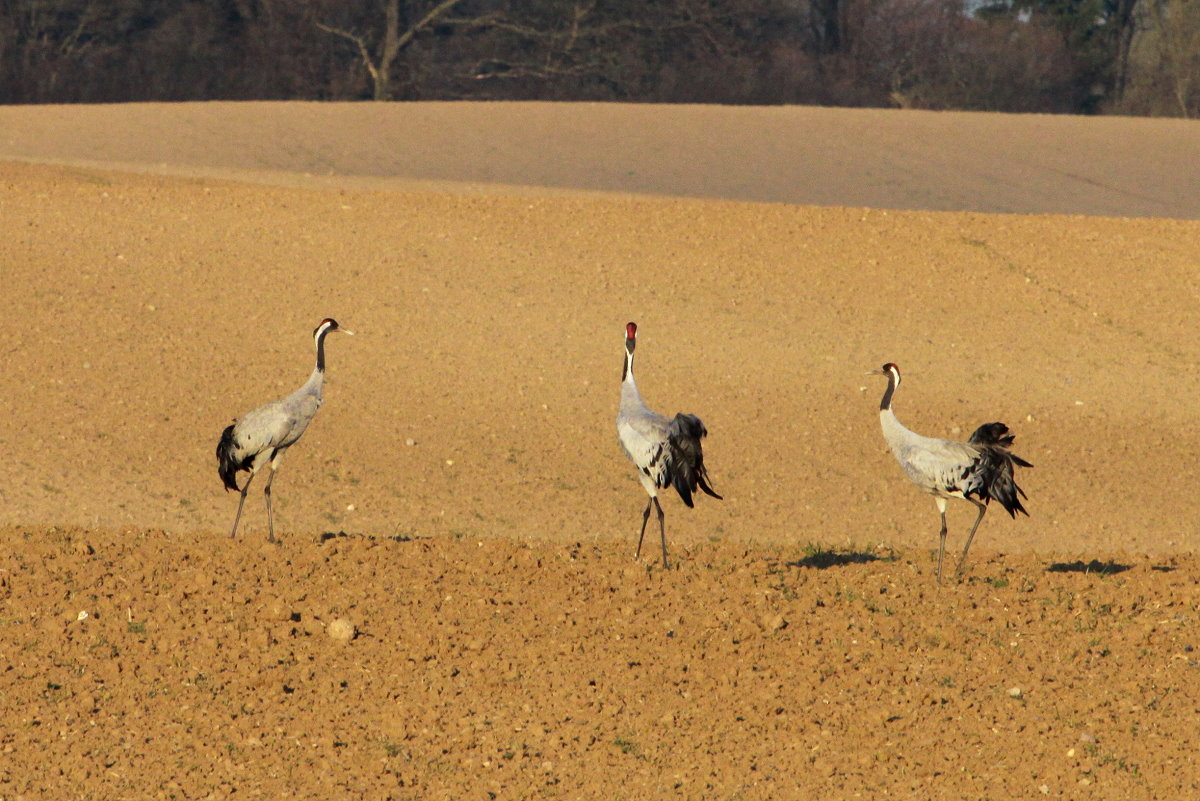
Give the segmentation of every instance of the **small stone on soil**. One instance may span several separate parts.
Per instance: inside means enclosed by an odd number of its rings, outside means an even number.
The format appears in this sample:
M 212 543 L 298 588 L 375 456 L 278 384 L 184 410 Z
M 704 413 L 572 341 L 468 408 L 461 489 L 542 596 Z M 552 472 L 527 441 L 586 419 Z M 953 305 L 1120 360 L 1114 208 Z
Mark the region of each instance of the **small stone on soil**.
M 354 624 L 346 618 L 338 618 L 331 622 L 328 627 L 327 631 L 330 637 L 340 642 L 347 642 L 353 639 L 357 633 Z

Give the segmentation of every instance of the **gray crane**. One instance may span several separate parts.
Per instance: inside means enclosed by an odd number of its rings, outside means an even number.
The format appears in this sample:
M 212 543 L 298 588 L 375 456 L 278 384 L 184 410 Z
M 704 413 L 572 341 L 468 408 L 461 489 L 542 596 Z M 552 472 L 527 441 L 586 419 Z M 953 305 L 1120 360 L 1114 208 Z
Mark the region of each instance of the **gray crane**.
M 244 470 L 250 473 L 240 491 L 240 497 L 230 536 L 235 537 L 250 483 L 259 470 L 269 464 L 270 468 L 264 492 L 268 517 L 269 541 L 275 542 L 271 489 L 272 482 L 285 451 L 300 438 L 322 404 L 322 391 L 325 374 L 324 341 L 328 334 L 338 332 L 349 334 L 354 332 L 340 328 L 335 320 L 326 317 L 313 332 L 316 350 L 316 365 L 308 380 L 296 391 L 282 399 L 264 405 L 250 412 L 224 430 L 217 446 L 218 472 L 227 490 L 238 490 L 237 473 Z
M 869 373 L 888 376 L 888 385 L 880 404 L 880 420 L 884 437 L 906 475 L 921 490 L 933 495 L 941 520 L 938 560 L 938 583 L 942 582 L 942 568 L 947 532 L 945 512 L 947 498 L 967 499 L 978 508 L 978 513 L 964 546 L 955 575 L 957 579 L 961 574 L 971 542 L 991 500 L 996 499 L 1014 519 L 1017 512 L 1028 515 L 1019 498 L 1028 498 L 1014 480 L 1014 465 L 1033 467 L 1030 463 L 1010 452 L 1014 438 L 1005 424 L 997 422 L 982 424 L 965 443 L 922 436 L 909 430 L 898 421 L 892 408 L 893 396 L 902 378 L 897 364 L 888 363 Z
M 619 412 L 616 420 L 619 441 L 624 452 L 638 469 L 638 477 L 649 497 L 644 513 L 635 558 L 639 558 L 651 507 L 655 507 L 660 527 L 663 567 L 669 568 L 665 533 L 664 514 L 658 499 L 658 490 L 673 486 L 687 507 L 694 507 L 692 495 L 698 488 L 711 497 L 722 499 L 708 484 L 701 443 L 708 431 L 696 415 L 679 413 L 671 420 L 650 410 L 641 399 L 633 376 L 633 364 L 637 326 L 633 321 L 626 325 L 626 339 Z

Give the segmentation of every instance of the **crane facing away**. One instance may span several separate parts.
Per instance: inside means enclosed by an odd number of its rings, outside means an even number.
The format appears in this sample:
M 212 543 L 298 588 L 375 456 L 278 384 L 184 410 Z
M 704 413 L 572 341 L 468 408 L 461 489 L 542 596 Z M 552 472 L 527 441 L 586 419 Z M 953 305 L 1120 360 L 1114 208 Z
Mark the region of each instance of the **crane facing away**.
M 885 440 L 908 478 L 921 490 L 933 495 L 941 520 L 938 560 L 938 583 L 942 582 L 942 568 L 947 532 L 945 512 L 947 498 L 967 499 L 978 508 L 978 514 L 967 538 L 955 574 L 956 579 L 961 574 L 971 542 L 991 500 L 996 499 L 1014 519 L 1017 512 L 1029 515 L 1019 499 L 1028 497 L 1014 481 L 1014 465 L 1029 467 L 1033 465 L 1009 451 L 1014 438 L 1005 424 L 997 422 L 982 424 L 966 442 L 924 437 L 909 430 L 899 422 L 892 409 L 892 398 L 901 380 L 899 368 L 893 362 L 869 373 L 888 376 L 888 385 L 880 404 L 880 421 Z
M 649 497 L 644 513 L 635 558 L 639 558 L 651 507 L 655 507 L 660 527 L 663 567 L 669 568 L 665 535 L 664 513 L 658 499 L 658 490 L 673 486 L 688 508 L 694 507 L 692 495 L 698 488 L 711 497 L 722 499 L 708 484 L 701 443 L 708 431 L 696 415 L 680 413 L 670 420 L 650 410 L 641 399 L 634 380 L 633 365 L 637 325 L 631 321 L 626 327 L 626 338 L 619 412 L 616 421 L 619 441 L 624 452 L 638 469 L 638 477 Z
M 244 470 L 250 473 L 240 491 L 240 497 L 230 536 L 235 537 L 250 483 L 259 470 L 269 464 L 270 468 L 264 492 L 268 517 L 269 541 L 275 542 L 271 489 L 272 482 L 285 451 L 300 438 L 322 404 L 322 390 L 325 374 L 324 341 L 328 334 L 338 332 L 349 334 L 354 332 L 340 328 L 335 320 L 326 317 L 313 332 L 316 350 L 316 365 L 308 380 L 296 391 L 282 399 L 264 405 L 250 412 L 224 430 L 217 446 L 218 471 L 227 490 L 238 490 L 237 473 Z

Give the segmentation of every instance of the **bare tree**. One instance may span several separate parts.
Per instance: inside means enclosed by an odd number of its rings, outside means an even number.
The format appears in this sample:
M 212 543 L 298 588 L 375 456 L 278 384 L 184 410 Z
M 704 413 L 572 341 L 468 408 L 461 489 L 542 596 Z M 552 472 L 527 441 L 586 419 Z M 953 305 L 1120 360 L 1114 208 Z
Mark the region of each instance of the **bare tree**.
M 647 3 L 643 0 L 551 0 L 542 4 L 510 2 L 486 20 L 489 44 L 473 73 L 494 96 L 673 102 L 777 102 L 792 97 L 793 80 L 776 66 L 796 63 L 788 54 L 807 17 L 789 0 L 673 0 L 667 3 Z M 468 20 L 453 20 L 464 31 L 469 30 Z
M 1159 33 L 1159 45 L 1162 68 L 1181 116 L 1190 118 L 1197 109 L 1197 88 L 1200 83 L 1200 4 L 1193 0 L 1160 0 L 1154 4 L 1155 17 Z
M 1134 15 L 1134 32 L 1129 50 L 1127 82 L 1115 108 L 1118 112 L 1154 115 L 1179 115 L 1190 117 L 1200 114 L 1200 3 L 1195 0 L 1139 0 Z
M 1113 0 L 1111 17 L 1115 34 L 1115 61 L 1113 65 L 1112 89 L 1114 98 L 1121 98 L 1125 90 L 1129 75 L 1131 47 L 1135 30 L 1134 17 L 1139 0 Z
M 131 54 L 144 38 L 138 38 L 148 26 L 142 0 L 103 2 L 99 0 L 0 0 L 0 103 L 95 102 L 127 100 L 126 89 L 133 81 L 127 77 L 131 70 Z M 163 16 L 173 13 L 177 4 L 169 0 L 160 0 L 159 10 Z
M 383 0 L 383 28 L 374 48 L 366 35 L 323 23 L 317 23 L 317 27 L 324 31 L 346 39 L 355 45 L 372 81 L 374 101 L 391 100 L 391 79 L 394 62 L 403 49 L 412 44 L 418 34 L 430 27 L 465 0 L 442 0 L 411 24 L 402 27 L 400 0 Z
M 1089 111 L 1103 107 L 1129 113 L 1200 116 L 1200 0 L 600 0 L 132 0 L 0 0 L 0 102 L 116 102 L 133 100 L 393 98 L 591 100 L 873 106 L 887 105 L 1027 111 Z

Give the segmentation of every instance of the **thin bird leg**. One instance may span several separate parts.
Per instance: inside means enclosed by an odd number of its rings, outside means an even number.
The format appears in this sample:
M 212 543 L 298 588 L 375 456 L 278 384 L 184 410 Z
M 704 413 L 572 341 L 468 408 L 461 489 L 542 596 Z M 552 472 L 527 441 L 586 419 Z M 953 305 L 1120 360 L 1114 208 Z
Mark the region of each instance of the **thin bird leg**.
M 947 532 L 947 526 L 945 514 L 946 506 L 946 502 L 944 498 L 935 496 L 935 502 L 939 509 L 941 524 L 940 524 L 937 572 L 937 580 L 940 585 L 942 582 L 942 575 L 943 561 Z
M 647 523 L 649 518 L 652 500 L 648 499 L 647 504 L 643 513 L 643 521 L 635 554 L 635 561 L 640 558 L 640 551 Z
M 245 484 L 241 489 L 239 502 L 237 510 L 230 535 L 230 538 L 234 538 L 238 527 L 244 503 L 249 486 L 255 474 L 251 473 L 247 479 Z
M 660 533 L 662 549 L 663 564 L 664 570 L 669 568 L 665 535 L 664 513 L 656 496 L 652 499 L 657 512 L 658 521 L 660 526 Z
M 983 503 L 973 498 L 966 498 L 978 507 L 979 511 L 977 517 L 967 538 L 955 575 L 956 580 L 961 575 L 971 542 L 984 515 L 987 510 L 987 506 Z
M 271 487 L 276 471 L 274 464 L 272 463 L 264 490 L 264 494 L 268 515 L 269 534 L 268 541 L 272 543 L 276 541 L 273 528 L 273 513 Z

